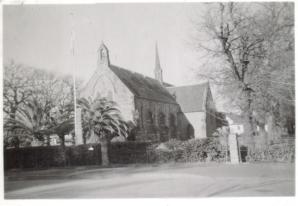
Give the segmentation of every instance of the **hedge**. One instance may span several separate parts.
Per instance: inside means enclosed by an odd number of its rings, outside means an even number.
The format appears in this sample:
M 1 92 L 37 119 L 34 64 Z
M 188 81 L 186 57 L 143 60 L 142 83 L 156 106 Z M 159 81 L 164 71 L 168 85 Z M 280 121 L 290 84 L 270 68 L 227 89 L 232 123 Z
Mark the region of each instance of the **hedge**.
M 204 139 L 193 139 L 186 141 L 181 141 L 173 139 L 167 142 L 163 143 L 165 147 L 161 148 L 159 146 L 155 146 L 150 152 L 150 162 L 157 162 L 161 163 L 168 162 L 210 162 L 208 161 L 222 162 L 227 161 L 227 148 L 220 144 L 219 140 L 215 138 L 208 138 Z
M 149 159 L 148 158 L 148 151 L 150 148 L 151 143 L 145 142 L 131 142 L 127 141 L 129 142 L 117 142 L 110 144 L 109 149 L 109 157 L 110 163 L 119 164 L 140 163 L 148 163 Z
M 289 144 L 285 143 L 287 144 L 278 144 L 270 145 L 266 148 L 260 148 L 252 149 L 250 150 L 246 159 L 249 162 L 258 162 L 262 161 L 277 162 L 294 162 L 295 160 L 295 145 L 293 144 Z
M 5 169 L 20 168 L 40 168 L 59 167 L 70 166 L 93 165 L 101 165 L 101 149 L 100 144 L 89 144 L 87 145 L 82 145 L 66 147 L 64 149 L 60 146 L 50 146 L 32 147 L 8 149 L 4 151 L 4 165 Z M 142 142 L 117 142 L 109 144 L 109 158 L 111 163 L 116 164 L 140 163 L 144 163 L 148 162 L 147 149 L 150 143 Z M 94 150 L 88 150 L 92 146 Z
M 112 164 L 150 163 L 179 162 L 207 162 L 211 161 L 220 162 L 229 161 L 228 152 L 227 148 L 220 144 L 219 140 L 216 138 L 209 138 L 205 139 L 193 139 L 186 141 L 181 141 L 173 139 L 167 142 L 156 144 L 145 142 L 135 142 L 131 141 L 123 142 L 115 142 L 109 144 L 109 159 Z M 43 168 L 88 165 L 101 165 L 101 149 L 100 144 L 87 144 L 89 145 L 84 145 L 65 147 L 64 149 L 60 146 L 52 146 L 32 147 L 13 149 L 6 149 L 4 152 L 4 169 L 23 168 Z M 278 145 L 272 145 L 264 150 L 250 150 L 247 160 L 251 162 L 258 161 L 294 161 L 295 149 L 295 145 L 283 144 Z M 94 150 L 88 150 L 92 146 Z

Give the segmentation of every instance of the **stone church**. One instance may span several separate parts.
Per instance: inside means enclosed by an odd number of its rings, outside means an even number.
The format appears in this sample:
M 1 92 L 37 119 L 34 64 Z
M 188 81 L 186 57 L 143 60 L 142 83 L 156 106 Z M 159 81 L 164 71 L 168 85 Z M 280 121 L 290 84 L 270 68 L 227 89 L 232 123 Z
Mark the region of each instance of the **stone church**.
M 163 73 L 161 68 L 157 46 L 156 47 L 155 68 L 154 70 L 155 78 L 148 77 L 138 73 L 113 65 L 110 61 L 108 48 L 102 43 L 98 50 L 98 58 L 97 67 L 94 73 L 90 79 L 80 92 L 80 97 L 90 98 L 101 97 L 105 97 L 116 102 L 123 118 L 127 122 L 137 122 L 136 131 L 131 140 L 140 141 L 148 141 L 159 142 L 166 141 L 172 138 L 177 138 L 183 140 L 193 138 L 205 138 L 211 136 L 216 129 L 215 108 L 210 88 L 209 83 L 190 85 L 192 86 L 174 86 L 163 81 Z M 82 144 L 81 120 L 77 114 L 76 127 L 76 144 Z

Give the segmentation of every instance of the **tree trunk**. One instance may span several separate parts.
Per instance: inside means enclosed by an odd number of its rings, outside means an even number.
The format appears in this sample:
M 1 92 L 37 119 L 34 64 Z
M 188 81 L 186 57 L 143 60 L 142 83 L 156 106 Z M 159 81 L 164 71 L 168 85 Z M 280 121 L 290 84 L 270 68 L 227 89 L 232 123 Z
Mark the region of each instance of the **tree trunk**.
M 263 146 L 267 147 L 268 145 L 268 140 L 267 133 L 265 129 L 265 125 L 264 123 L 260 123 L 258 124 L 259 128 L 259 138 L 261 138 L 263 145 Z
M 65 138 L 63 134 L 59 134 L 61 135 L 58 135 L 60 139 L 61 143 L 61 145 L 64 149 L 65 145 Z
M 108 166 L 109 164 L 108 149 L 108 141 L 106 137 L 102 137 L 104 138 L 100 138 L 101 149 L 101 153 L 102 165 L 104 166 Z
M 18 136 L 16 135 L 15 134 L 13 142 L 14 148 L 18 149 L 20 146 L 20 141 Z
M 255 143 L 254 139 L 255 135 L 255 130 L 253 121 L 253 117 L 252 104 L 251 91 L 247 90 L 245 90 L 247 97 L 247 108 L 246 115 L 247 127 L 247 131 L 245 131 L 246 134 L 248 139 L 249 145 L 249 149 L 252 150 L 255 148 Z
M 278 139 L 279 134 L 278 131 L 278 130 L 275 123 L 275 117 L 271 114 L 268 119 L 268 137 L 269 141 L 273 141 L 277 139 Z
M 62 152 L 62 156 L 64 167 L 67 165 L 66 155 L 65 144 L 65 139 L 64 134 L 60 134 L 58 135 L 61 141 Z

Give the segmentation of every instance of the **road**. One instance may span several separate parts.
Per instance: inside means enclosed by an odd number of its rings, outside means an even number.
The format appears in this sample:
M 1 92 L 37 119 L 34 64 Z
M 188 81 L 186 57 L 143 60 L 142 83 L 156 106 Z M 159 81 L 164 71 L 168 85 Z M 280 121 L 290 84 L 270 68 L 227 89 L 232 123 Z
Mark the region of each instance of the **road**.
M 10 171 L 5 174 L 5 199 L 37 199 L 84 198 L 155 198 L 178 197 L 201 197 L 224 196 L 234 197 L 243 196 L 291 196 L 295 195 L 295 164 L 271 163 L 231 165 L 233 164 L 209 164 L 187 163 L 175 163 L 163 165 L 133 165 L 125 167 L 113 168 L 100 168 L 96 167 L 82 168 L 57 169 L 34 171 Z

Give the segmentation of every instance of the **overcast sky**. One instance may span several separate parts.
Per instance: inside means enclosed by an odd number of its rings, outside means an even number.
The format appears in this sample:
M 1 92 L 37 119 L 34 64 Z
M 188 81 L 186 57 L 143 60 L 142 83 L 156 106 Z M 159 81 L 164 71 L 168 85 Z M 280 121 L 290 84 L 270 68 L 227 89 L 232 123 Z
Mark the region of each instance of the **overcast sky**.
M 192 25 L 190 20 L 194 14 L 199 13 L 203 8 L 203 3 L 181 4 L 100 4 L 78 5 L 74 6 L 68 5 L 30 5 L 4 6 L 3 38 L 4 44 L 4 64 L 12 60 L 18 63 L 62 73 L 72 73 L 75 69 L 75 74 L 86 81 L 96 68 L 97 56 L 97 50 L 102 40 L 110 50 L 110 57 L 112 64 L 126 68 L 153 77 L 155 50 L 155 42 L 158 42 L 161 65 L 164 71 L 164 80 L 175 85 L 191 84 L 199 81 L 195 76 L 192 69 L 196 67 L 197 57 L 189 44 Z M 74 28 L 75 44 L 75 59 L 71 55 L 71 35 L 72 27 Z

